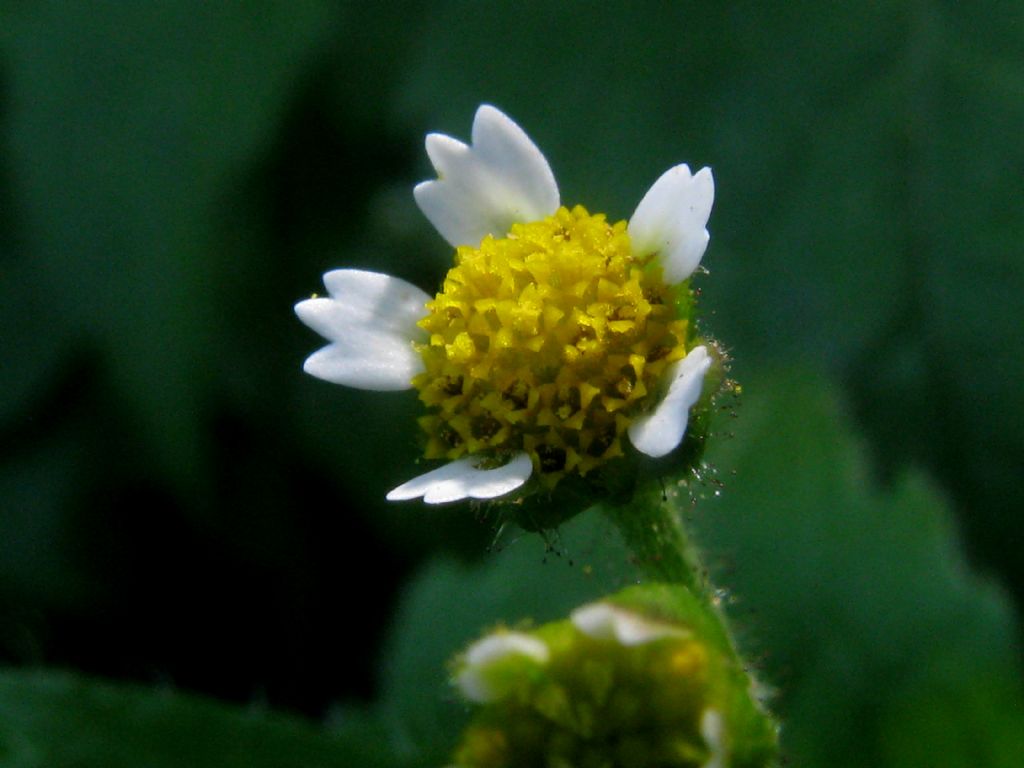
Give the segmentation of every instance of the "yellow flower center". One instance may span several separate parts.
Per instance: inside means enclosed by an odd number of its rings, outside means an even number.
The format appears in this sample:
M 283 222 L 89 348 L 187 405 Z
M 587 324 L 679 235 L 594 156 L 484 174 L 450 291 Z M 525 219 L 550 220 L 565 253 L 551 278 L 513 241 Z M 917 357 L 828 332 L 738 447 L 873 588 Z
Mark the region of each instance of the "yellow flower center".
M 516 451 L 527 451 L 540 478 L 550 487 L 568 472 L 584 475 L 602 462 L 622 454 L 621 437 L 633 418 L 645 408 L 667 366 L 685 356 L 689 322 L 677 312 L 676 301 L 689 300 L 688 290 L 664 284 L 659 267 L 633 256 L 625 221 L 612 224 L 578 206 L 570 211 L 564 207 L 541 221 L 514 225 L 507 238 L 486 237 L 478 248 L 458 247 L 454 265 L 420 325 L 429 333 L 429 341 L 419 346 L 426 370 L 412 381 L 430 412 L 419 421 L 428 435 L 426 457 L 454 459 L 470 453 L 499 458 Z

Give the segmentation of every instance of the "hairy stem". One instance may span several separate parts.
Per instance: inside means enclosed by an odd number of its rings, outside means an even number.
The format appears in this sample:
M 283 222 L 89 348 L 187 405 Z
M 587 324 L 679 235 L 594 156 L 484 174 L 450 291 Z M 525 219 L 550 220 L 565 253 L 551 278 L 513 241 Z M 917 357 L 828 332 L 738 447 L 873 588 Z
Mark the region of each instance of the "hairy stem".
M 677 488 L 664 490 L 655 483 L 648 483 L 646 489 L 638 491 L 629 502 L 621 505 L 605 504 L 602 509 L 620 532 L 636 560 L 636 564 L 645 576 L 654 581 L 683 585 L 696 595 L 701 596 L 706 592 L 706 586 L 698 554 L 685 531 L 680 514 Z

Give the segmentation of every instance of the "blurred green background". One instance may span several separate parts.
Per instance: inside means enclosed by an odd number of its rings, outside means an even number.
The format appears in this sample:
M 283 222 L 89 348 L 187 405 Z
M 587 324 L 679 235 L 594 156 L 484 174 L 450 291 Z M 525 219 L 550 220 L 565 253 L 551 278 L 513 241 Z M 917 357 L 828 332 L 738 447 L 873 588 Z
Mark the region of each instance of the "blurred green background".
M 520 122 L 548 155 L 566 201 L 625 219 L 654 178 L 675 162 L 713 166 L 717 192 L 702 288 L 703 328 L 730 348 L 745 395 L 735 418 L 722 414 L 709 457 L 718 476 L 694 487 L 692 518 L 745 650 L 774 693 L 787 761 L 796 766 L 1020 765 L 1024 750 L 1018 623 L 1024 590 L 1024 253 L 1024 5 L 1014 2 L 742 3 L 402 2 L 4 2 L 0 7 L 0 652 L 0 764 L 15 766 L 442 766 L 465 714 L 444 685 L 444 659 L 497 619 L 551 618 L 635 578 L 628 557 L 596 513 L 581 516 L 547 543 L 534 536 L 494 537 L 493 520 L 470 510 L 384 504 L 384 492 L 416 472 L 415 395 L 349 392 L 301 374 L 301 361 L 321 343 L 293 317 L 292 303 L 321 289 L 320 274 L 339 265 L 381 269 L 435 291 L 451 254 L 412 203 L 411 184 L 432 175 L 421 145 L 429 129 L 467 138 L 474 107 L 492 101 Z

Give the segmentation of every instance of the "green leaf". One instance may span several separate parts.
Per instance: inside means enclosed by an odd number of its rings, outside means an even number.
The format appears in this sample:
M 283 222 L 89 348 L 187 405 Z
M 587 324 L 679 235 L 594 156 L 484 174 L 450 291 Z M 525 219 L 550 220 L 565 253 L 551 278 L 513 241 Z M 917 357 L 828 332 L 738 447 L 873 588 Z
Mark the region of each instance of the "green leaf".
M 0 245 L 0 344 L 5 350 L 4 364 L 0 368 L 0 427 L 14 429 L 24 426 L 27 406 L 37 400 L 57 371 L 61 360 L 70 349 L 69 330 L 61 320 L 50 317 L 45 293 L 27 258 L 17 256 Z
M 908 768 L 955 768 L 968 765 L 1015 768 L 1024 752 L 1024 731 L 1021 727 L 1020 695 L 1013 680 L 978 679 L 965 691 L 964 686 L 936 684 L 896 699 L 882 716 L 881 740 L 887 764 Z M 982 741 L 977 734 L 987 734 L 991 737 Z
M 185 694 L 110 683 L 62 672 L 8 670 L 0 673 L 0 762 L 9 768 L 166 768 L 185 765 L 196 768 L 259 768 L 336 768 L 340 766 L 385 767 L 398 765 L 389 755 L 382 731 L 372 721 L 354 715 L 332 731 L 295 718 L 254 709 L 245 710 Z
M 195 484 L 202 464 L 201 414 L 217 357 L 218 322 L 216 280 L 227 280 L 209 253 L 215 202 L 253 154 L 267 148 L 294 81 L 312 47 L 322 40 L 332 14 L 325 2 L 262 2 L 243 4 L 30 3 L 6 14 L 1 32 L 9 78 L 6 126 L 11 186 L 20 203 L 18 240 L 24 243 L 47 300 L 46 311 L 79 344 L 98 341 L 115 394 L 149 440 L 148 450 L 179 485 Z
M 95 595 L 96 583 L 75 555 L 80 552 L 81 544 L 73 534 L 74 490 L 88 472 L 88 451 L 79 430 L 70 430 L 30 452 L 26 452 L 0 465 L 0 498 L 4 500 L 0 521 L 0 610 L 14 606 L 32 606 L 27 611 L 22 607 L 15 614 L 23 614 L 14 620 L 8 615 L 0 625 L 0 643 L 9 643 L 30 659 L 40 652 L 30 633 L 23 632 L 20 619 L 26 614 L 38 619 L 38 610 L 55 606 L 82 610 Z
M 732 611 L 750 656 L 764 655 L 765 677 L 778 687 L 778 709 L 784 724 L 784 747 L 794 764 L 832 766 L 906 765 L 887 760 L 917 752 L 916 765 L 945 765 L 943 751 L 952 736 L 937 739 L 945 727 L 958 728 L 957 749 L 973 744 L 975 765 L 1009 765 L 1014 730 L 1024 733 L 1024 697 L 1017 682 L 1020 672 L 1013 615 L 1002 592 L 967 568 L 945 503 L 919 474 L 905 477 L 887 494 L 875 487 L 833 391 L 814 376 L 793 373 L 749 379 L 733 439 L 720 439 L 709 453 L 725 489 L 710 483 L 702 493 L 709 498 L 697 507 L 696 523 L 719 582 L 733 588 L 737 603 Z M 1006 707 L 1001 717 L 985 717 L 984 712 Z M 963 709 L 950 708 L 950 702 L 965 702 Z

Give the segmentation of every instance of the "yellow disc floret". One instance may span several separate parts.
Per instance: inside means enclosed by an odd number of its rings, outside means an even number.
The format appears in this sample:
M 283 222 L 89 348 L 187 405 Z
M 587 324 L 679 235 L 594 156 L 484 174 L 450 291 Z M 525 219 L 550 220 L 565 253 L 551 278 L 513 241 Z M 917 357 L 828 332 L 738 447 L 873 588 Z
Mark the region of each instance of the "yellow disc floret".
M 676 314 L 676 287 L 665 285 L 658 266 L 633 257 L 625 221 L 612 224 L 578 206 L 570 211 L 564 207 L 541 221 L 514 225 L 506 238 L 486 237 L 478 248 L 458 247 L 454 265 L 420 325 L 429 333 L 429 341 L 419 346 L 426 370 L 412 381 L 431 412 L 420 421 L 428 436 L 426 457 L 455 459 L 469 453 L 499 458 L 516 451 L 527 451 L 541 480 L 550 488 L 567 473 L 585 474 L 605 460 L 622 455 L 621 437 L 633 418 L 647 407 L 667 366 L 685 356 L 689 322 Z

